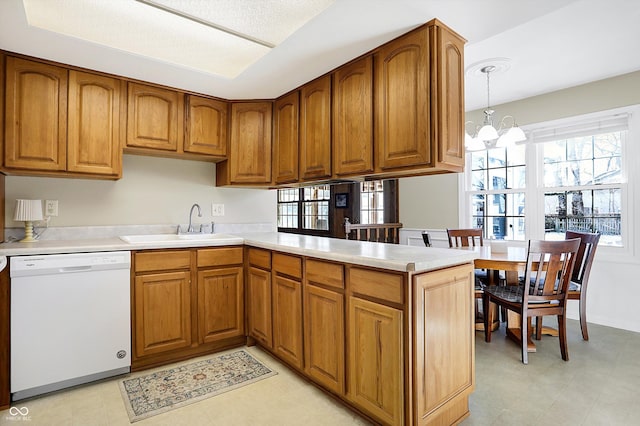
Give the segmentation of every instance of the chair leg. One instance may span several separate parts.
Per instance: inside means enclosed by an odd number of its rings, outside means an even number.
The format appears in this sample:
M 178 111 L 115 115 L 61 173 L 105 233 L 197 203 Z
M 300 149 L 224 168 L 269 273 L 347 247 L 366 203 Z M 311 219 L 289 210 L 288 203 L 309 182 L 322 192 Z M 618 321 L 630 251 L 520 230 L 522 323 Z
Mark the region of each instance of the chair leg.
M 526 311 L 521 314 L 521 327 L 522 361 L 524 364 L 528 364 L 528 344 L 529 322 L 528 318 L 523 314 L 526 314 Z
M 485 292 L 482 299 L 483 303 L 484 325 L 485 337 L 485 341 L 489 343 L 491 342 L 491 338 L 493 319 L 493 312 L 490 308 L 490 298 L 489 294 Z
M 586 314 L 586 294 L 581 292 L 579 302 L 580 320 L 580 324 L 583 340 L 588 341 L 589 339 L 587 327 Z
M 562 315 L 558 315 L 558 322 L 559 340 L 562 359 L 565 361 L 569 361 L 568 349 L 566 331 L 566 317 L 563 313 Z
M 542 334 L 542 318 L 544 317 L 539 316 L 537 317 L 536 318 L 536 340 L 541 340 Z

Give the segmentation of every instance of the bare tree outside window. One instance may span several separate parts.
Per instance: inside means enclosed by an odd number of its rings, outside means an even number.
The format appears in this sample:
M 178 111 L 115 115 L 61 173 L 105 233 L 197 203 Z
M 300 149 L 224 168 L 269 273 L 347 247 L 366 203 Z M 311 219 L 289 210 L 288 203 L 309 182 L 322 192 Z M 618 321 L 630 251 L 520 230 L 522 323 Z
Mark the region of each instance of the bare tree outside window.
M 552 238 L 557 234 L 563 234 L 567 230 L 587 232 L 598 232 L 602 234 L 601 240 L 612 245 L 621 245 L 622 234 L 621 205 L 622 196 L 621 185 L 623 181 L 622 166 L 622 144 L 623 132 L 613 132 L 542 143 L 544 163 L 545 234 Z

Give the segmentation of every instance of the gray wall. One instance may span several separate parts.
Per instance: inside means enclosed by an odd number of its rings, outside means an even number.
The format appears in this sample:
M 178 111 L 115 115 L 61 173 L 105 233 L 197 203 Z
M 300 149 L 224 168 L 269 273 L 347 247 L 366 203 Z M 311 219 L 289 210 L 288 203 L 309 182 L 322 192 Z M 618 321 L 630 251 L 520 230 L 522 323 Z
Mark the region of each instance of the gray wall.
M 107 181 L 80 179 L 7 176 L 6 181 L 6 202 L 5 215 L 7 227 L 23 227 L 22 223 L 13 222 L 13 212 L 16 198 L 55 199 L 59 201 L 59 216 L 51 219 L 50 226 L 126 225 L 141 224 L 170 224 L 187 223 L 191 204 L 197 203 L 201 204 L 203 216 L 198 222 L 214 221 L 218 223 L 276 223 L 276 191 L 249 189 L 215 188 L 215 164 L 206 162 L 127 155 L 123 160 L 123 177 L 117 181 Z M 225 217 L 211 217 L 211 203 L 225 203 Z

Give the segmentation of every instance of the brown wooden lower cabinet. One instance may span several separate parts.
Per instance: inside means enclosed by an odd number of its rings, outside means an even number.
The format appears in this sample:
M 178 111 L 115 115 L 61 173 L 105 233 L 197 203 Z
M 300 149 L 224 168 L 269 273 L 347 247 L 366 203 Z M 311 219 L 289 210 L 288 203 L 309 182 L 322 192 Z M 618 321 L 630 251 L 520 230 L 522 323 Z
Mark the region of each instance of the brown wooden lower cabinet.
M 260 249 L 253 256 L 262 267 L 248 265 L 247 292 L 249 334 L 275 356 L 305 374 L 311 380 L 378 424 L 393 425 L 448 425 L 458 423 L 469 415 L 468 397 L 475 387 L 474 329 L 473 316 L 473 267 L 472 263 L 421 273 L 392 271 L 304 257 L 303 267 L 293 261 L 295 257 Z M 273 257 L 273 271 L 266 270 Z M 300 291 L 302 291 L 302 315 L 300 315 Z M 304 351 L 304 361 L 299 356 L 301 347 Z
M 244 336 L 244 294 L 243 267 L 232 267 L 232 268 L 206 269 L 198 272 L 198 297 L 198 319 L 199 343 L 209 343 L 232 337 Z
M 271 305 L 272 290 L 271 287 L 271 272 L 254 267 L 248 267 L 246 287 L 247 293 L 248 314 L 248 334 L 255 339 L 268 348 L 272 348 L 272 328 Z
M 245 343 L 244 309 L 243 247 L 222 247 L 202 249 L 167 250 L 153 250 L 133 252 L 132 304 L 132 370 L 163 364 L 234 346 L 239 346 Z
M 373 415 L 387 424 L 399 425 L 403 424 L 404 412 L 404 388 L 403 377 L 404 373 L 403 352 L 403 314 L 401 310 L 353 297 L 349 297 L 348 322 L 349 336 L 347 350 L 349 355 L 347 363 L 348 375 L 348 399 L 358 407 Z
M 344 295 L 340 293 L 306 283 L 304 290 L 304 338 L 305 360 L 305 372 L 314 380 L 320 384 L 338 394 L 344 394 L 345 389 L 344 314 Z
M 292 365 L 300 369 L 303 368 L 302 292 L 302 283 L 296 280 L 275 275 L 273 279 L 272 305 L 273 311 L 273 351 Z
M 135 326 L 136 334 L 135 349 L 137 357 L 188 347 L 191 343 L 191 318 L 190 273 L 186 271 L 139 275 L 135 279 Z
M 339 395 L 345 395 L 345 333 L 344 282 L 344 265 L 339 263 L 323 261 L 315 259 L 305 259 L 304 289 L 303 294 L 304 319 L 303 323 L 304 333 L 305 371 L 308 376 L 321 385 Z

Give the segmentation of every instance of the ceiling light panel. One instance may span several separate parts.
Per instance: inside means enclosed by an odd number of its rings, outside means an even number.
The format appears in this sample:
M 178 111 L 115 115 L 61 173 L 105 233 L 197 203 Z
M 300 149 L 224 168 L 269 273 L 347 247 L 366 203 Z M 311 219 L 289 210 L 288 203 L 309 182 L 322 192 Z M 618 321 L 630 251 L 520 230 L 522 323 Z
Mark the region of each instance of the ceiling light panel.
M 271 50 L 267 47 L 134 0 L 23 0 L 28 24 L 32 26 L 180 66 L 230 78 L 235 77 Z M 292 14 L 291 10 L 298 10 L 297 16 L 301 16 L 300 8 L 296 9 L 293 1 L 273 1 L 281 8 L 269 9 L 270 13 L 264 12 L 264 2 L 271 5 L 271 1 L 174 1 L 160 0 L 164 6 L 178 10 L 206 21 L 219 18 L 220 3 L 226 6 L 230 17 L 213 23 L 241 32 L 252 27 L 249 36 L 279 42 L 305 23 L 299 20 L 296 29 L 285 31 L 275 15 L 282 13 L 283 19 Z M 319 14 L 317 3 L 327 4 L 328 0 L 310 0 L 310 4 L 315 5 L 312 10 Z M 256 30 L 252 25 L 273 25 L 275 30 Z M 252 16 L 253 23 L 238 24 L 243 15 Z
M 331 5 L 336 0 L 151 0 L 151 2 L 179 11 L 198 18 L 233 30 L 240 33 L 277 45 Z

